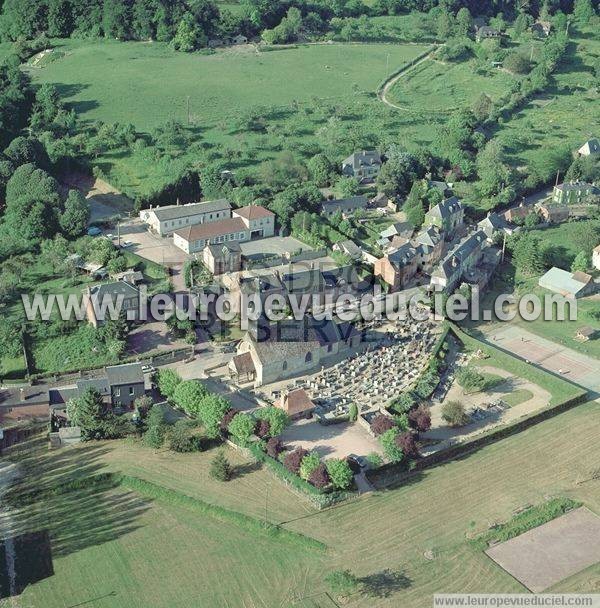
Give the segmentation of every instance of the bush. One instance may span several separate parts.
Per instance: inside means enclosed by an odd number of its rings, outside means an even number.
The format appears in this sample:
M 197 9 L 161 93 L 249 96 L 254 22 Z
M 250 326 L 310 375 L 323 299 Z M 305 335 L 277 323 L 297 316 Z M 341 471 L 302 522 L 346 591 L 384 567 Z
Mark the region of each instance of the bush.
M 338 489 L 347 489 L 352 484 L 353 478 L 353 473 L 347 461 L 343 460 L 331 459 L 326 462 L 327 472 L 334 487 Z
M 229 425 L 236 415 L 240 413 L 240 411 L 236 409 L 232 408 L 226 412 L 221 420 L 220 427 L 223 432 L 227 431 Z
M 383 465 L 383 460 L 381 456 L 377 453 L 376 452 L 372 452 L 366 456 L 366 458 L 370 466 L 375 469 Z
M 283 431 L 290 423 L 290 419 L 283 409 L 272 406 L 261 408 L 259 408 L 255 413 L 256 418 L 260 420 L 265 420 L 269 422 L 271 436 L 275 436 L 280 435 Z
M 424 404 L 420 404 L 418 407 L 409 411 L 408 416 L 409 426 L 414 429 L 420 432 L 427 432 L 431 426 L 431 415 L 429 407 Z
M 358 416 L 358 407 L 355 403 L 351 403 L 353 404 L 350 404 L 348 417 L 351 422 L 355 422 L 357 420 Z
M 299 470 L 299 474 L 302 479 L 307 480 L 309 479 L 312 473 L 319 465 L 321 461 L 319 455 L 315 452 L 311 452 L 305 456 L 302 460 Z
M 442 418 L 451 426 L 456 427 L 465 425 L 470 420 L 466 413 L 463 404 L 458 401 L 448 401 L 443 404 L 441 412 L 442 414 Z
M 240 413 L 236 416 L 235 416 L 228 426 L 228 430 L 233 439 L 241 446 L 246 446 L 254 431 L 255 421 L 250 415 L 244 413 Z
M 339 571 L 335 571 L 329 574 L 324 579 L 333 593 L 343 596 L 347 596 L 357 591 L 360 584 L 359 579 L 348 570 Z
M 404 456 L 402 450 L 398 445 L 396 440 L 400 432 L 398 428 L 395 427 L 385 432 L 380 438 L 380 441 L 386 458 L 392 463 L 397 463 L 401 462 Z
M 272 458 L 277 459 L 279 455 L 283 450 L 283 444 L 281 440 L 275 437 L 268 438 L 266 445 L 266 453 Z
M 172 400 L 190 416 L 198 416 L 200 404 L 209 391 L 197 380 L 187 380 L 185 381 L 179 381 L 176 385 L 172 395 Z
M 266 420 L 257 420 L 255 426 L 254 432 L 259 438 L 263 439 L 268 437 L 271 435 L 269 422 Z
M 168 436 L 169 450 L 180 453 L 188 453 L 202 450 L 202 442 L 201 437 L 191 433 L 189 426 L 188 421 L 184 420 L 179 420 L 174 426 Z
M 531 63 L 527 57 L 520 53 L 516 52 L 508 55 L 504 61 L 503 65 L 506 69 L 515 74 L 526 74 L 530 72 L 531 68 Z
M 220 481 L 226 481 L 230 480 L 232 475 L 231 466 L 228 460 L 222 451 L 219 451 L 212 461 L 209 473 L 210 473 L 211 477 Z
M 415 399 L 414 395 L 410 392 L 406 392 L 401 394 L 400 396 L 393 400 L 390 406 L 393 410 L 399 413 L 404 413 L 409 411 L 415 404 Z
M 285 456 L 283 464 L 289 471 L 297 475 L 299 472 L 303 458 L 309 453 L 300 446 L 293 451 L 289 453 Z
M 316 468 L 309 474 L 308 480 L 311 484 L 317 488 L 321 489 L 327 486 L 330 482 L 330 478 L 326 468 L 325 464 L 320 462 Z
M 463 367 L 458 370 L 456 377 L 458 384 L 464 389 L 464 393 L 466 394 L 479 391 L 483 389 L 485 385 L 485 377 L 478 371 L 470 367 Z
M 371 429 L 375 436 L 380 436 L 387 432 L 395 427 L 394 421 L 389 417 L 383 414 L 379 414 L 375 416 L 371 424 Z

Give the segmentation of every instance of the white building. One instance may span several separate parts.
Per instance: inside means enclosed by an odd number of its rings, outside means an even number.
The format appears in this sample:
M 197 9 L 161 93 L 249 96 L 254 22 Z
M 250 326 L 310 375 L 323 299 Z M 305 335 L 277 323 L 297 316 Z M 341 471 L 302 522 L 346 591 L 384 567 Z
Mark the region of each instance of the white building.
M 162 236 L 170 234 L 179 229 L 194 225 L 220 221 L 231 217 L 231 204 L 225 199 L 180 205 L 172 205 L 145 209 L 140 212 L 140 218 L 148 225 L 150 230 Z
M 262 206 L 254 205 L 250 205 L 235 210 L 233 213 L 233 218 L 239 218 L 243 221 L 250 232 L 250 239 L 270 237 L 274 236 L 275 232 L 275 214 Z
M 185 252 L 191 254 L 202 251 L 207 245 L 212 244 L 235 242 L 244 242 L 250 240 L 250 232 L 241 218 L 227 218 L 219 221 L 192 225 L 174 232 L 173 237 L 173 243 Z

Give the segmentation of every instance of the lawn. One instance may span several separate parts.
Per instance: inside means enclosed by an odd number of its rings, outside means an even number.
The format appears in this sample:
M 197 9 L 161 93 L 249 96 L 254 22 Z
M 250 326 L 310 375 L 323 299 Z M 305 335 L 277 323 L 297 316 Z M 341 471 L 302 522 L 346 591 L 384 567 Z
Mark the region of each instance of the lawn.
M 327 554 L 269 541 L 177 506 L 147 500 L 119 487 L 92 495 L 83 492 L 51 499 L 40 507 L 38 518 L 51 528 L 55 575 L 30 586 L 21 597 L 21 606 L 56 608 L 98 598 L 97 606 L 188 606 L 191 596 L 202 606 L 257 606 L 273 608 L 292 604 L 292 597 L 316 595 L 308 606 L 324 608 L 332 605 L 324 595 L 323 575 L 336 568 L 349 568 L 364 581 L 366 591 L 353 597 L 351 606 L 426 608 L 434 592 L 525 592 L 521 586 L 468 541 L 494 523 L 510 520 L 518 507 L 545 502 L 547 496 L 562 496 L 581 501 L 594 511 L 600 512 L 600 484 L 592 481 L 583 484 L 600 465 L 596 428 L 589 421 L 598 416 L 599 404 L 587 403 L 463 458 L 423 472 L 402 487 L 320 512 L 303 507 L 301 501 L 265 471 L 248 471 L 226 485 L 213 481 L 205 473 L 210 454 L 172 456 L 122 442 L 90 444 L 58 452 L 45 452 L 36 459 L 35 487 L 42 487 L 45 477 L 59 482 L 63 476 L 88 475 L 120 468 L 194 496 L 260 517 L 264 513 L 265 483 L 269 483 L 269 519 L 328 544 Z M 600 569 L 594 568 L 561 584 L 561 591 L 584 591 L 600 584 Z M 578 439 L 566 442 L 565 429 Z
M 474 70 L 475 62 L 444 63 L 434 60 L 427 60 L 409 71 L 395 83 L 390 92 L 389 100 L 408 109 L 426 109 L 432 112 L 448 112 L 470 106 L 482 93 L 486 93 L 494 100 L 505 94 L 515 80 L 513 76 L 502 70 L 494 70 L 488 75 L 480 75 Z

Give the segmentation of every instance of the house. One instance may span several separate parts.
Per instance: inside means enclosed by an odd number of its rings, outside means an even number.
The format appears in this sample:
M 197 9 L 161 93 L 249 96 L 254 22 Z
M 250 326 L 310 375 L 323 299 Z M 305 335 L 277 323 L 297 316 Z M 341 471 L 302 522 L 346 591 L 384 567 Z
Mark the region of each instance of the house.
M 425 225 L 436 226 L 440 231 L 445 232 L 446 240 L 450 240 L 457 228 L 464 223 L 464 210 L 462 205 L 458 198 L 454 196 L 439 203 L 430 209 L 425 215 Z
M 328 358 L 341 354 L 350 354 L 362 344 L 362 334 L 351 323 L 339 323 L 332 320 L 318 321 L 311 317 L 305 317 L 301 322 L 293 319 L 270 324 L 265 318 L 260 325 L 260 336 L 250 330 L 238 346 L 237 356 L 249 352 L 254 368 L 245 367 L 254 378 L 256 387 L 278 381 L 287 377 L 304 375 L 322 366 Z
M 576 335 L 576 339 L 583 341 L 587 341 L 594 338 L 596 334 L 596 329 L 590 326 L 584 326 L 577 330 Z
M 498 233 L 503 233 L 508 235 L 512 234 L 518 230 L 518 228 L 512 227 L 507 221 L 504 216 L 500 215 L 495 212 L 489 212 L 487 216 L 477 224 L 478 229 L 482 230 L 490 240 Z
M 600 141 L 596 138 L 592 138 L 587 141 L 578 149 L 577 153 L 579 157 L 588 156 L 596 156 L 600 155 Z
M 553 202 L 560 205 L 579 204 L 585 201 L 586 198 L 594 194 L 600 193 L 600 189 L 592 184 L 581 182 L 573 182 L 569 183 L 565 183 L 555 186 L 553 192 Z
M 536 36 L 541 37 L 545 37 L 549 36 L 552 28 L 552 24 L 548 21 L 537 21 L 530 28 L 532 33 Z
M 443 236 L 437 228 L 433 226 L 429 226 L 422 230 L 413 240 L 417 254 L 417 263 L 418 269 L 430 273 L 434 266 L 438 263 L 442 256 L 444 247 L 444 241 Z
M 462 239 L 456 247 L 447 254 L 436 268 L 431 274 L 430 289 L 440 288 L 447 293 L 452 292 L 458 285 L 468 271 L 474 269 L 478 264 L 482 258 L 484 249 L 487 247 L 487 236 L 482 230 L 478 230 Z
M 476 32 L 476 37 L 477 43 L 484 39 L 497 38 L 501 37 L 502 35 L 500 31 L 490 26 L 485 25 L 478 28 Z
M 380 208 L 384 208 L 388 207 L 390 199 L 385 193 L 379 192 L 376 196 L 370 199 L 370 203 L 373 207 Z
M 417 252 L 410 242 L 407 243 L 390 253 L 375 262 L 373 271 L 374 277 L 380 277 L 390 287 L 390 291 L 398 291 L 406 287 L 408 283 L 414 276 L 417 270 Z
M 110 319 L 110 316 L 113 311 L 125 315 L 128 321 L 135 321 L 139 319 L 140 315 L 140 293 L 137 287 L 123 280 L 88 287 L 86 294 L 87 296 L 86 311 L 88 321 L 95 327 L 102 325 L 105 321 Z
M 595 269 L 600 270 L 600 245 L 599 245 L 594 248 L 594 249 L 592 253 L 592 265 Z
M 382 158 L 378 151 L 369 151 L 363 150 L 354 153 L 345 159 L 342 163 L 342 175 L 356 178 L 360 181 L 374 179 L 378 174 L 382 165 Z
M 368 202 L 367 198 L 363 196 L 355 196 L 344 199 L 326 200 L 321 203 L 321 212 L 325 217 L 330 217 L 339 212 L 344 216 L 349 215 L 360 209 L 363 210 L 367 209 Z
M 3 449 L 22 442 L 49 423 L 51 415 L 49 391 L 45 388 L 26 386 L 23 387 L 0 389 L 0 455 Z
M 229 243 L 213 244 L 206 245 L 202 253 L 203 263 L 212 274 L 216 276 L 221 274 L 241 271 L 242 267 L 242 257 L 241 248 L 238 242 L 227 242 Z
M 394 237 L 399 236 L 404 238 L 408 238 L 412 235 L 413 227 L 406 222 L 397 222 L 384 229 L 380 233 L 380 241 L 386 240 L 391 241 Z
M 311 418 L 316 406 L 302 387 L 288 391 L 284 391 L 280 398 L 275 402 L 275 406 L 284 410 L 293 421 L 301 418 Z
M 531 208 L 521 203 L 518 207 L 514 207 L 504 212 L 503 217 L 506 221 L 510 223 L 515 224 L 524 220 L 526 216 L 531 213 Z
M 173 235 L 173 244 L 189 254 L 196 253 L 204 250 L 207 245 L 237 242 L 245 242 L 250 240 L 250 231 L 243 219 L 239 217 L 235 217 L 208 223 L 197 224 L 175 231 Z
M 539 286 L 566 297 L 575 298 L 584 297 L 593 294 L 596 290 L 596 286 L 591 275 L 580 271 L 573 273 L 554 266 L 544 274 L 538 281 Z
M 130 284 L 135 286 L 144 281 L 144 276 L 141 271 L 137 271 L 133 269 L 128 269 L 128 270 L 118 273 L 111 275 L 111 278 L 116 281 L 124 281 Z
M 180 204 L 145 209 L 140 212 L 140 219 L 147 224 L 150 230 L 162 236 L 170 235 L 177 230 L 188 226 L 218 221 L 231 217 L 231 205 L 225 198 L 213 201 L 209 201 L 179 205 Z
M 345 240 L 337 243 L 333 245 L 333 251 L 337 252 L 350 257 L 353 260 L 361 260 L 363 252 L 361 248 L 355 243 L 351 240 Z
M 570 213 L 569 207 L 565 205 L 553 204 L 541 204 L 538 208 L 538 213 L 545 223 L 553 224 L 557 224 L 568 220 Z
M 233 211 L 232 218 L 240 218 L 244 222 L 250 233 L 250 239 L 269 237 L 275 236 L 275 214 L 262 206 L 256 205 L 249 205 Z
M 100 393 L 105 404 L 113 408 L 131 410 L 136 399 L 144 395 L 146 391 L 145 380 L 141 363 L 131 363 L 105 367 L 102 375 L 95 377 L 79 378 L 74 386 L 51 388 L 49 392 L 49 401 L 54 415 L 59 417 L 66 418 L 66 405 L 69 400 L 79 397 L 88 389 L 93 389 Z

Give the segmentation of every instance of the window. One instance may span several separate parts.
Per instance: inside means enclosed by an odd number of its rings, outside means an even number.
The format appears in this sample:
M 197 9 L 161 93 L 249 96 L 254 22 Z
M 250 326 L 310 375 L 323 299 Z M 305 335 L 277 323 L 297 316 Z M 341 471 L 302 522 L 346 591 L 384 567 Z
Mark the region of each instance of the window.
M 114 394 L 116 397 L 120 397 L 120 388 L 115 388 L 114 390 Z
M 283 371 L 287 370 L 288 365 L 287 362 L 288 361 L 284 361 L 282 365 L 282 369 Z
M 129 395 L 132 396 L 135 394 L 135 390 L 133 386 L 130 386 L 129 389 Z
M 312 362 L 312 354 L 311 352 L 307 352 L 305 358 L 305 363 L 309 363 Z

